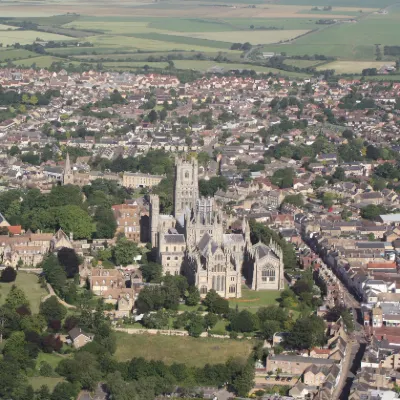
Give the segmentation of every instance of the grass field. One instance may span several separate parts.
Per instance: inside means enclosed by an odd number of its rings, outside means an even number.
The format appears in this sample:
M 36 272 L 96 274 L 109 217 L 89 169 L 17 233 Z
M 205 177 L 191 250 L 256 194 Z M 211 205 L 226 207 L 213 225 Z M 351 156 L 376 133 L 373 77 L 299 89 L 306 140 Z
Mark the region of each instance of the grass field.
M 13 22 L 32 21 L 48 32 L 8 30 L 7 20 L 3 19 L 0 25 L 0 42 L 4 45 L 16 43 L 27 44 L 39 38 L 43 40 L 78 40 L 91 42 L 93 47 L 77 47 L 50 49 L 48 58 L 34 57 L 37 67 L 45 67 L 58 60 L 50 56 L 93 56 L 100 59 L 108 54 L 105 67 L 120 71 L 141 68 L 140 62 L 153 53 L 184 52 L 189 55 L 193 52 L 202 52 L 214 59 L 220 50 L 232 62 L 238 61 L 237 65 L 220 65 L 227 69 L 251 69 L 241 63 L 240 56 L 243 52 L 230 50 L 232 43 L 247 43 L 262 45 L 262 51 L 279 53 L 284 52 L 288 55 L 322 54 L 335 57 L 340 61 L 355 61 L 372 62 L 376 59 L 375 44 L 386 45 L 397 45 L 400 22 L 400 6 L 387 7 L 387 14 L 378 14 L 373 12 L 390 4 L 388 0 L 337 0 L 333 3 L 326 0 L 275 0 L 269 3 L 262 0 L 223 0 L 219 3 L 209 0 L 196 0 L 157 2 L 146 0 L 120 0 L 112 4 L 96 0 L 89 3 L 70 0 L 65 3 L 43 1 L 36 3 L 22 1 L 0 3 L 0 15 L 17 17 Z M 176 67 L 206 71 L 210 66 L 211 61 L 196 62 L 191 60 L 179 60 Z M 0 62 L 10 59 L 21 59 L 18 65 L 31 66 L 30 56 L 2 57 L 0 52 Z M 302 67 L 314 66 L 320 63 L 304 60 L 287 60 L 286 64 Z M 338 73 L 351 71 L 360 72 L 361 63 L 357 67 L 344 64 L 335 64 Z M 335 25 L 320 25 L 317 21 L 324 18 L 338 19 Z M 278 70 L 253 65 L 255 71 L 279 73 Z M 314 10 L 311 7 L 329 5 L 333 7 L 332 11 Z M 124 53 L 135 56 L 134 61 L 127 62 L 118 60 L 127 58 Z M 281 72 L 282 75 L 301 78 L 305 76 Z M 344 22 L 353 17 L 357 22 Z M 394 61 L 394 58 L 386 57 L 384 61 Z M 75 63 L 81 60 L 72 59 Z
M 379 15 L 373 14 L 359 20 L 355 23 L 343 23 L 332 25 L 318 31 L 297 39 L 290 44 L 277 46 L 265 46 L 266 51 L 285 51 L 288 55 L 323 54 L 337 57 L 343 60 L 348 60 L 371 61 L 375 59 L 375 44 L 388 45 L 396 45 L 398 28 L 400 23 L 400 13 L 395 11 L 386 15 Z
M 54 62 L 60 61 L 63 62 L 68 62 L 68 60 L 51 56 L 41 56 L 37 57 L 25 59 L 22 59 L 14 61 L 13 64 L 23 67 L 31 67 L 32 64 L 34 64 L 39 68 L 48 68 Z
M 45 41 L 51 41 L 49 40 L 58 41 L 68 41 L 72 39 L 71 37 L 51 33 L 25 30 L 27 31 L 0 31 L 0 43 L 3 43 L 4 46 L 9 45 L 16 44 L 14 43 L 27 44 L 32 43 L 38 38 Z
M 174 63 L 176 68 L 181 69 L 191 69 L 200 71 L 205 72 L 211 68 L 215 66 L 224 68 L 226 70 L 242 69 L 253 70 L 260 73 L 269 73 L 278 74 L 280 73 L 288 76 L 301 78 L 307 76 L 306 74 L 291 72 L 282 71 L 277 69 L 260 66 L 253 65 L 249 64 L 237 63 L 219 63 L 212 61 L 183 60 L 175 60 Z
M 41 299 L 47 295 L 47 292 L 39 286 L 37 275 L 20 272 L 18 273 L 16 281 L 14 283 L 16 286 L 23 290 L 26 296 L 30 303 L 32 313 L 38 313 Z M 0 283 L 0 304 L 4 303 L 7 295 L 10 290 L 13 283 Z
M 324 62 L 320 60 L 304 60 L 290 59 L 286 59 L 283 64 L 295 66 L 301 68 L 305 68 L 315 66 Z
M 0 24 L 0 31 L 7 30 L 13 30 L 17 29 L 17 27 L 10 25 L 8 25 Z
M 248 286 L 242 286 L 242 297 L 239 299 L 233 299 L 229 300 L 230 306 L 231 308 L 238 306 L 240 310 L 245 309 L 254 312 L 259 308 L 265 306 L 276 304 L 281 292 L 277 290 L 275 291 L 253 291 L 246 287 Z
M 49 387 L 50 391 L 51 392 L 57 384 L 64 381 L 64 379 L 60 377 L 46 377 L 38 376 L 36 377 L 29 377 L 28 380 L 29 382 L 32 386 L 34 390 L 39 390 L 42 385 L 46 385 Z
M 30 57 L 36 57 L 37 55 L 36 53 L 23 49 L 14 49 L 8 50 L 10 49 L 3 49 L 5 50 L 0 50 L 0 62 L 3 62 L 9 60 L 13 60 L 22 59 Z
M 39 370 L 40 364 L 42 362 L 46 362 L 52 366 L 53 370 L 57 367 L 61 360 L 65 359 L 63 358 L 69 358 L 66 356 L 62 356 L 54 354 L 46 353 L 44 353 L 40 352 L 36 360 L 36 369 Z
M 334 69 L 337 74 L 348 73 L 361 73 L 363 69 L 371 68 L 375 68 L 379 69 L 384 65 L 394 65 L 394 62 L 374 61 L 336 61 L 334 62 L 328 63 L 320 66 L 315 69 L 319 70 Z
M 223 363 L 230 357 L 248 357 L 252 349 L 252 341 L 247 340 L 239 341 L 205 338 L 180 337 L 157 335 L 131 335 L 117 331 L 117 348 L 115 356 L 118 361 L 127 361 L 135 357 L 143 357 L 149 360 L 161 360 L 167 364 L 171 364 L 174 362 L 186 364 L 188 366 L 194 366 L 201 367 L 208 363 L 211 364 Z
M 236 31 L 214 32 L 197 32 L 185 33 L 186 37 L 210 40 L 211 41 L 218 41 L 234 43 L 239 43 L 248 42 L 254 45 L 259 44 L 263 44 L 276 43 L 293 39 L 308 32 L 308 30 L 258 30 L 256 31 Z

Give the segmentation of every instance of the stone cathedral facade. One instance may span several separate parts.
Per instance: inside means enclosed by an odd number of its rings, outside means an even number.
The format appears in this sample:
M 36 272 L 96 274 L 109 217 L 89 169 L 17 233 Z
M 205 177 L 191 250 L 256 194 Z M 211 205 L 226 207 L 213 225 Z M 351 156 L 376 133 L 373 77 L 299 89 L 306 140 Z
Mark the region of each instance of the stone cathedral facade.
M 175 164 L 176 176 L 174 191 L 174 216 L 161 214 L 158 195 L 150 195 L 150 231 L 152 247 L 157 249 L 158 261 L 163 265 L 163 273 L 174 275 L 182 274 L 186 276 L 190 284 L 196 284 L 203 298 L 211 288 L 223 297 L 228 298 L 241 297 L 241 289 L 244 278 L 249 287 L 254 290 L 284 290 L 283 258 L 281 249 L 274 243 L 267 245 L 260 242 L 253 245 L 250 240 L 250 228 L 247 221 L 243 220 L 241 233 L 227 233 L 226 219 L 213 198 L 199 197 L 197 158 L 188 160 L 177 157 Z

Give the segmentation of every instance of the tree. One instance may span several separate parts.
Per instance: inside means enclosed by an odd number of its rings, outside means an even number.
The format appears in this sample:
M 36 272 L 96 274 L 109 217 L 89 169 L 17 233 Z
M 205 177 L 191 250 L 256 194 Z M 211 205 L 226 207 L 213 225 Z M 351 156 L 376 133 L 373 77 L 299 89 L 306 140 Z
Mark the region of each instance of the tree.
M 113 238 L 115 234 L 117 228 L 117 224 L 113 213 L 111 209 L 106 207 L 97 207 L 94 217 L 94 220 L 96 224 L 96 238 Z
M 74 384 L 69 382 L 59 382 L 55 387 L 51 396 L 51 400 L 69 400 L 74 399 L 76 398 L 78 394 L 80 389 L 79 384 L 75 383 Z
M 206 328 L 210 329 L 214 327 L 217 323 L 218 321 L 218 317 L 216 314 L 212 313 L 209 313 L 204 316 L 204 323 L 206 327 Z
M 165 297 L 161 287 L 157 286 L 145 286 L 140 292 L 138 297 L 136 301 L 136 306 L 139 313 L 146 313 L 150 311 L 157 310 L 161 309 L 164 305 Z
M 284 169 L 279 169 L 274 172 L 272 177 L 271 178 L 271 182 L 275 185 L 279 186 L 281 188 L 286 188 L 293 187 L 293 181 L 295 174 L 293 169 L 291 168 L 282 168 Z
M 59 263 L 63 266 L 67 276 L 67 278 L 73 278 L 75 275 L 79 273 L 79 270 L 80 260 L 74 249 L 63 247 L 58 252 L 57 256 Z
M 7 362 L 7 360 L 16 362 L 22 368 L 28 368 L 29 364 L 28 362 L 29 358 L 29 354 L 26 345 L 25 336 L 23 332 L 13 332 L 10 336 L 5 343 L 3 351 L 4 358 Z
M 286 339 L 287 344 L 291 347 L 297 349 L 310 349 L 315 346 L 322 346 L 325 342 L 325 324 L 322 318 L 313 315 L 311 316 L 297 319 L 290 333 Z
M 382 214 L 386 214 L 386 210 L 383 206 L 379 205 L 370 204 L 360 209 L 360 213 L 362 218 L 370 220 L 375 220 Z
M 50 254 L 42 261 L 41 266 L 47 282 L 50 284 L 57 294 L 63 295 L 66 287 L 67 280 L 67 276 L 64 268 L 59 264 L 58 259 L 54 254 Z
M 134 257 L 140 255 L 140 251 L 136 243 L 129 241 L 124 237 L 117 241 L 116 245 L 113 249 L 113 258 L 116 265 L 121 265 L 125 266 L 133 263 Z
M 93 222 L 88 213 L 81 208 L 75 205 L 66 205 L 68 206 L 59 207 L 57 210 L 56 217 L 58 225 L 63 231 L 69 233 L 73 233 L 75 239 L 87 239 L 91 238 L 92 234 L 95 229 Z
M 290 204 L 291 204 L 297 207 L 303 207 L 304 205 L 304 199 L 302 193 L 295 195 L 288 195 L 284 198 L 283 203 Z
M 153 109 L 149 112 L 148 117 L 149 121 L 152 123 L 156 122 L 158 118 L 158 116 L 157 111 L 156 111 Z
M 49 389 L 47 385 L 42 385 L 39 389 L 35 394 L 35 400 L 51 400 L 51 394 Z
M 191 319 L 187 328 L 189 335 L 195 337 L 200 337 L 201 334 L 204 330 L 204 320 L 202 316 L 198 314 L 195 314 Z
M 49 377 L 53 376 L 54 372 L 53 369 L 49 363 L 45 361 L 42 361 L 40 364 L 39 369 L 40 375 L 45 377 Z
M 65 316 L 67 312 L 67 310 L 64 305 L 61 304 L 55 296 L 52 296 L 40 304 L 40 314 L 42 314 L 45 318 L 48 323 L 54 320 L 58 320 L 61 321 Z
M 210 161 L 210 157 L 208 153 L 204 151 L 202 151 L 197 154 L 197 156 L 198 162 L 200 166 L 206 167 Z
M 249 362 L 233 379 L 232 386 L 236 392 L 240 397 L 247 397 L 247 395 L 254 385 L 254 381 L 255 373 L 254 366 Z
M 258 329 L 259 321 L 257 315 L 252 313 L 247 310 L 243 310 L 238 313 L 235 313 L 231 321 L 231 327 L 232 331 L 239 332 L 252 332 Z
M 319 187 L 323 187 L 326 183 L 325 179 L 321 176 L 318 175 L 311 183 L 311 184 L 315 190 L 321 188 Z
M 191 306 L 195 306 L 199 304 L 201 297 L 200 298 L 200 293 L 197 287 L 193 285 L 191 286 L 189 286 L 188 293 L 185 301 L 186 305 Z
M 5 302 L 12 310 L 16 310 L 18 307 L 25 306 L 29 306 L 29 302 L 26 297 L 24 292 L 19 288 L 16 285 L 12 285 L 11 289 L 7 296 L 5 300 Z
M 345 172 L 343 168 L 339 167 L 336 167 L 335 171 L 332 176 L 332 178 L 336 179 L 340 181 L 344 181 L 346 178 Z
M 228 312 L 229 310 L 229 302 L 221 297 L 214 289 L 211 289 L 207 294 L 204 300 L 204 304 L 209 312 L 217 314 L 224 314 Z
M 3 282 L 9 283 L 10 282 L 14 282 L 16 278 L 17 274 L 16 270 L 12 267 L 9 266 L 5 268 L 1 273 L 0 281 Z
M 63 344 L 59 336 L 56 337 L 55 335 L 51 334 L 47 335 L 45 335 L 42 339 L 42 348 L 45 353 L 48 353 L 59 352 L 62 347 Z
M 169 318 L 168 313 L 165 312 L 161 310 L 160 310 L 155 313 L 147 314 L 146 314 L 143 319 L 143 324 L 146 328 L 153 329 L 163 329 L 168 328 L 169 324 Z
M 140 267 L 140 271 L 142 272 L 143 279 L 147 282 L 160 282 L 162 277 L 162 265 L 157 263 L 151 262 L 150 262 L 146 264 L 142 264 Z
M 274 334 L 281 331 L 281 326 L 279 322 L 278 321 L 270 320 L 266 320 L 262 322 L 261 330 L 261 334 L 264 340 L 272 340 Z

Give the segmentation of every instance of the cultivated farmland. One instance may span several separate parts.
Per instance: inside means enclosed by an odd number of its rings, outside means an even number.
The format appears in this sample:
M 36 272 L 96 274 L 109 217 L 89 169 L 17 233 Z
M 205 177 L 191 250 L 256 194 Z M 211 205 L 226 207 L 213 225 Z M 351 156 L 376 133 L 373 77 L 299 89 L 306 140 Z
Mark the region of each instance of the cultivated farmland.
M 272 3 L 267 3 L 261 0 L 223 0 L 217 3 L 210 0 L 167 0 L 160 2 L 120 0 L 112 4 L 96 0 L 90 3 L 68 0 L 64 3 L 52 3 L 46 0 L 41 4 L 24 1 L 13 3 L 0 3 L 0 12 L 3 17 L 0 26 L 0 41 L 5 47 L 15 43 L 28 44 L 37 39 L 74 42 L 72 46 L 46 49 L 47 54 L 36 54 L 35 64 L 43 67 L 54 61 L 62 61 L 66 64 L 71 63 L 92 62 L 94 67 L 99 59 L 105 68 L 119 71 L 141 69 L 146 63 L 153 69 L 166 68 L 166 61 L 173 60 L 176 68 L 206 71 L 214 65 L 221 66 L 226 70 L 235 69 L 251 69 L 261 72 L 277 73 L 276 64 L 269 63 L 268 58 L 272 55 L 284 55 L 285 75 L 302 76 L 309 72 L 298 70 L 316 66 L 320 69 L 333 68 L 339 73 L 359 73 L 364 65 L 374 65 L 380 51 L 383 63 L 395 61 L 395 57 L 382 55 L 384 45 L 397 46 L 398 27 L 400 23 L 400 6 L 390 6 L 389 0 L 337 0 L 333 3 L 327 0 L 277 0 Z M 30 57 L 7 57 L 8 61 L 21 59 L 16 65 L 32 65 Z M 36 25 L 39 30 L 21 30 L 16 25 L 28 22 Z M 249 53 L 248 46 L 241 47 L 244 43 L 252 45 L 254 49 Z M 299 60 L 289 57 L 305 55 L 305 59 Z M 349 60 L 366 63 L 350 65 Z M 0 56 L 0 62 L 6 59 Z

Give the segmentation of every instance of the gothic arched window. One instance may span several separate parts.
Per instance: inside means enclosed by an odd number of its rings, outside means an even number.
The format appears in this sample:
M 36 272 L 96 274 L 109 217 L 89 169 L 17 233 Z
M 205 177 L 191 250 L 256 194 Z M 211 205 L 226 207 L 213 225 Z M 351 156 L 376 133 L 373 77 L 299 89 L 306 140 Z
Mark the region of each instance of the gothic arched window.
M 200 294 L 207 294 L 207 286 L 203 285 L 204 286 L 201 286 L 200 290 Z
M 189 177 L 189 173 L 187 170 L 185 173 L 185 178 L 188 179 Z
M 229 293 L 235 293 L 236 291 L 236 286 L 234 285 L 230 285 L 229 289 Z

